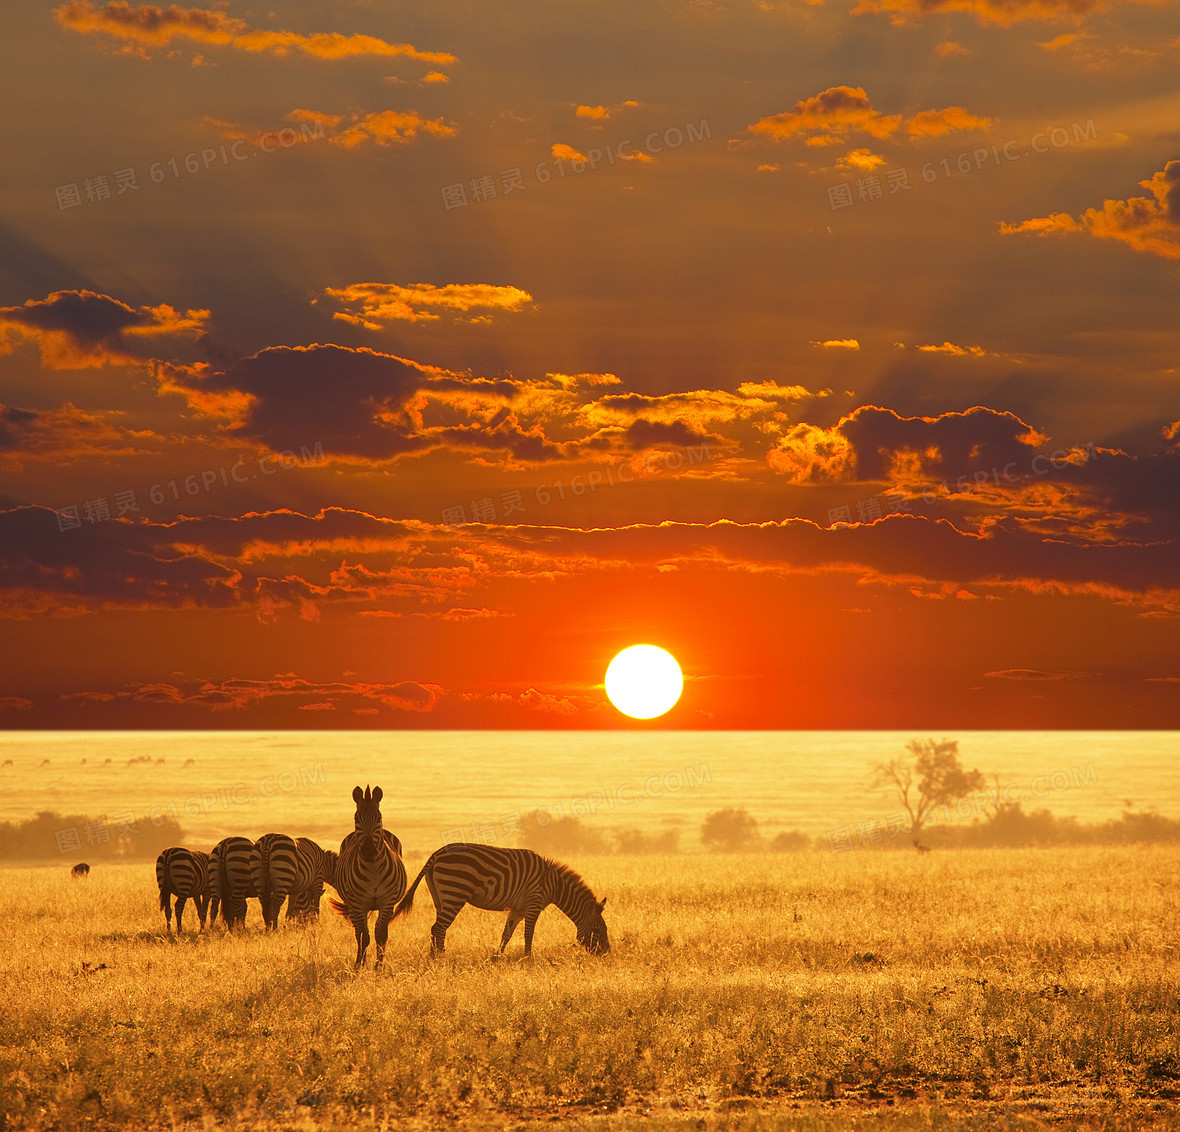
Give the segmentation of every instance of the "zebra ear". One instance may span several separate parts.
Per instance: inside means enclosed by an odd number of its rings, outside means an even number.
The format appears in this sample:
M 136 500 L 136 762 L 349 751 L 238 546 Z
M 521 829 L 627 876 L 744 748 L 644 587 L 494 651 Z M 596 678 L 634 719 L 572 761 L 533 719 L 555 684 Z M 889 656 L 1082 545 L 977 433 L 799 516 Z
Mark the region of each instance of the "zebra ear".
M 377 786 L 372 790 L 372 799 L 375 803 L 379 803 L 384 795 L 381 787 Z
M 354 801 L 359 804 L 363 799 L 363 794 L 361 788 L 358 786 L 354 788 L 352 795 Z
M 607 900 L 606 896 L 602 900 L 598 901 L 596 906 L 600 914 L 605 907 Z

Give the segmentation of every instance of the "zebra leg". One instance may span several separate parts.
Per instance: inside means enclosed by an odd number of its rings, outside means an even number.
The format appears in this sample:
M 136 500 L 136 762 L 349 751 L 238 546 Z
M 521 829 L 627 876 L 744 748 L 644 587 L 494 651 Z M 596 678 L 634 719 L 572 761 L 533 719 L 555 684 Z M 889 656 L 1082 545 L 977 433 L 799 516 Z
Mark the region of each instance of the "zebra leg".
M 535 909 L 528 909 L 524 916 L 524 954 L 525 958 L 531 958 L 532 942 L 534 932 L 536 924 L 542 909 L 539 908 Z
M 209 898 L 205 896 L 198 896 L 193 899 L 197 909 L 200 925 L 200 931 L 204 931 L 206 927 L 207 913 Z
M 388 925 L 392 917 L 393 908 L 392 906 L 380 909 L 375 926 L 374 935 L 376 949 L 375 970 L 379 970 L 383 963 L 386 944 L 388 936 Z
M 520 921 L 524 918 L 524 913 L 510 908 L 502 936 L 500 947 L 500 953 L 504 952 L 512 937 Z
M 357 955 L 353 969 L 359 969 L 364 965 L 365 954 L 370 941 L 370 937 L 368 929 L 368 921 L 369 911 L 354 913 L 352 920 L 357 942 Z
M 165 896 L 164 901 L 164 908 L 166 919 L 167 933 L 172 934 L 172 903 L 171 894 Z
M 456 904 L 441 904 L 436 900 L 436 907 L 437 917 L 431 931 L 432 939 L 431 956 L 444 953 L 446 933 L 465 903 L 462 899 Z
M 183 910 L 188 898 L 184 896 L 178 896 L 175 909 L 176 915 L 176 928 L 178 936 L 182 934 L 182 916 Z

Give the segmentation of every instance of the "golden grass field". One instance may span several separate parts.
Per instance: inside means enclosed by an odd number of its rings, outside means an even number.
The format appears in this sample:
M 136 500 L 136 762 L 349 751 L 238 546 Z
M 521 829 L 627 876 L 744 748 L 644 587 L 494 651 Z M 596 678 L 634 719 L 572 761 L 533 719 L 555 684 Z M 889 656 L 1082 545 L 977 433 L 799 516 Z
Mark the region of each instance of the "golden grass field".
M 354 973 L 352 928 L 325 908 L 319 927 L 263 934 L 257 901 L 251 901 L 247 933 L 227 938 L 219 926 L 198 937 L 191 903 L 182 940 L 166 936 L 151 865 L 97 867 L 88 881 L 71 882 L 65 868 L 0 870 L 0 1129 L 460 1127 L 680 1130 L 1180 1127 L 1180 848 L 1112 848 L 723 856 L 605 857 L 571 860 L 607 904 L 613 952 L 598 960 L 575 947 L 573 926 L 553 908 L 539 921 L 533 964 L 521 962 L 519 932 L 507 960 L 493 961 L 503 917 L 467 907 L 451 930 L 445 960 L 427 959 L 432 905 L 423 887 L 413 914 L 393 926 L 385 970 Z

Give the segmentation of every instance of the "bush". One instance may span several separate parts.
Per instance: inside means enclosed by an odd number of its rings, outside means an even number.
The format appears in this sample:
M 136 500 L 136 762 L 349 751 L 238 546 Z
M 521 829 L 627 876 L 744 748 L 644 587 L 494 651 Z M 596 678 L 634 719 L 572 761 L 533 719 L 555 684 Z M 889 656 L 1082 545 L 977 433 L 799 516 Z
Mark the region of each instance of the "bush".
M 812 844 L 812 840 L 804 834 L 798 831 L 781 832 L 773 838 L 769 846 L 770 850 L 776 852 L 801 852 L 809 850 Z
M 525 819 L 520 840 L 522 846 L 547 856 L 558 858 L 570 853 L 592 854 L 603 854 L 609 852 L 609 844 L 601 832 L 585 825 L 580 819 L 571 816 L 557 819 L 547 812 L 542 815 L 535 812 Z
M 708 814 L 701 828 L 701 839 L 706 847 L 723 851 L 747 851 L 761 847 L 761 839 L 757 830 L 757 821 L 743 808 L 727 808 Z
M 674 853 L 679 850 L 679 833 L 675 830 L 668 830 L 662 833 L 648 833 L 636 828 L 628 828 L 614 831 L 615 847 L 617 852 L 623 854 Z
M 174 819 L 164 817 L 153 821 L 138 819 L 128 823 L 117 823 L 104 816 L 96 818 L 80 815 L 63 815 L 48 811 L 43 811 L 21 823 L 0 822 L 0 860 L 62 860 L 115 861 L 137 859 L 153 859 L 166 847 L 185 843 L 183 831 Z

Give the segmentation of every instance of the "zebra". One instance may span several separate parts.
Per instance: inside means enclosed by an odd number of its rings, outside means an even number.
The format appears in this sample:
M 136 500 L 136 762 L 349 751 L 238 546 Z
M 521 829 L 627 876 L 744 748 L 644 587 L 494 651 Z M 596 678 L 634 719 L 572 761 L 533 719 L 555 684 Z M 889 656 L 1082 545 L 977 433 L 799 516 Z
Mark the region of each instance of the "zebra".
M 356 803 L 355 830 L 346 836 L 341 843 L 333 884 L 341 900 L 330 899 L 331 908 L 352 921 L 357 942 L 356 970 L 362 966 L 370 939 L 368 928 L 369 912 L 378 911 L 374 934 L 376 945 L 375 969 L 379 969 L 383 961 L 389 923 L 397 903 L 405 891 L 406 877 L 399 840 L 383 828 L 379 804 L 383 795 L 380 786 L 363 792 L 358 785 L 352 795 Z
M 90 871 L 90 865 L 85 862 L 81 862 L 74 865 L 71 870 L 71 877 L 74 879 L 88 879 Z
M 255 842 L 250 855 L 250 870 L 253 883 L 261 902 L 266 930 L 277 929 L 279 912 L 284 900 L 292 890 L 296 878 L 298 854 L 295 841 L 285 834 L 271 833 L 266 834 Z
M 219 908 L 228 929 L 232 931 L 237 922 L 244 926 L 246 913 L 246 898 L 259 896 L 258 891 L 254 884 L 250 866 L 253 844 L 247 837 L 231 836 L 222 840 L 214 847 L 210 856 L 211 897 L 210 916 L 215 921 Z
M 165 849 L 158 857 L 156 863 L 156 877 L 159 890 L 160 909 L 165 913 L 168 933 L 172 931 L 172 895 L 176 896 L 175 910 L 177 934 L 182 934 L 182 914 L 186 901 L 191 898 L 196 906 L 201 930 L 205 930 L 207 909 L 211 892 L 210 873 L 210 853 L 175 846 Z
M 431 931 L 431 956 L 444 952 L 446 932 L 465 903 L 486 910 L 506 910 L 508 915 L 499 947 L 503 954 L 519 923 L 524 920 L 524 956 L 531 957 L 533 932 L 540 913 L 552 903 L 576 925 L 578 943 L 595 955 L 610 951 L 608 935 L 602 912 L 607 900 L 598 901 L 584 880 L 570 867 L 542 856 L 529 849 L 507 848 L 479 844 L 453 843 L 434 851 L 394 911 L 395 919 L 411 911 L 416 888 L 425 876 L 438 915 Z
M 325 882 L 335 886 L 335 872 L 339 854 L 333 850 L 325 850 L 311 839 L 301 837 L 296 839 L 297 859 L 297 874 L 289 897 L 287 919 L 318 920 L 320 903 Z

